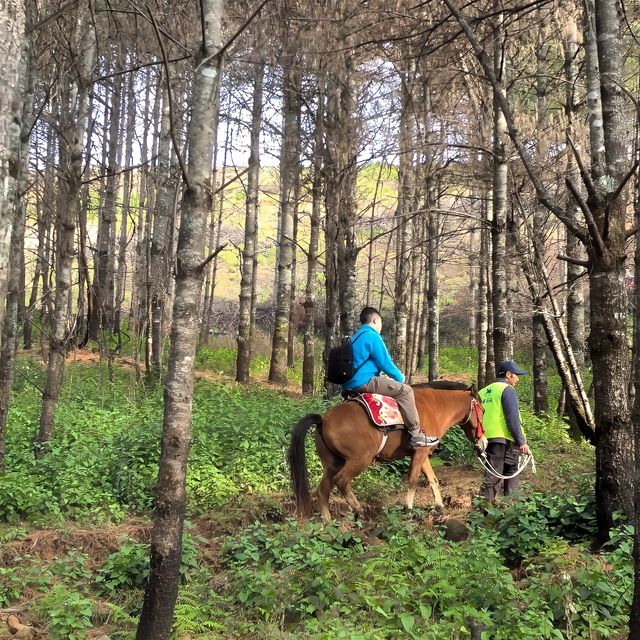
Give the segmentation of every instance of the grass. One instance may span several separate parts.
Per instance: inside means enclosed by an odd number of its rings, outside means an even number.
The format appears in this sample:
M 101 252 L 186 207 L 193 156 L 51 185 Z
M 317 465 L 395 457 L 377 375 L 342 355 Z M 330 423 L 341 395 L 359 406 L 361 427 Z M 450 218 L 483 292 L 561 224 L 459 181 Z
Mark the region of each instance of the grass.
M 454 543 L 445 539 L 445 529 L 428 506 L 410 514 L 386 505 L 401 488 L 406 464 L 372 466 L 358 478 L 354 489 L 377 516 L 371 522 L 356 522 L 349 517 L 326 528 L 315 519 L 303 524 L 290 519 L 293 512 L 284 453 L 291 425 L 305 413 L 325 410 L 328 404 L 320 398 L 295 397 L 258 385 L 240 385 L 201 378 L 195 386 L 191 449 L 187 485 L 189 505 L 182 578 L 173 638 L 366 638 L 429 637 L 435 640 L 468 637 L 469 623 L 482 625 L 490 638 L 565 638 L 608 637 L 623 628 L 631 589 L 629 538 L 624 528 L 601 562 L 584 551 L 592 521 L 592 451 L 568 438 L 566 427 L 556 416 L 534 417 L 523 400 L 523 414 L 540 471 L 522 508 L 505 506 L 491 516 L 493 524 L 473 518 L 468 540 Z M 37 428 L 43 370 L 31 360 L 21 360 L 10 416 L 6 471 L 0 474 L 0 608 L 23 607 L 22 619 L 46 630 L 49 638 L 84 638 L 89 634 L 132 639 L 142 600 L 162 418 L 162 388 L 136 381 L 134 371 L 116 365 L 112 382 L 98 364 L 68 365 L 51 451 L 39 461 L 32 456 L 32 440 Z M 198 355 L 198 364 L 230 376 L 235 362 L 234 342 L 222 338 Z M 468 446 L 458 429 L 451 429 L 443 443 L 439 465 L 469 464 Z M 443 348 L 443 373 L 472 373 L 475 356 L 467 349 Z M 320 478 L 320 465 L 311 447 L 308 455 L 312 484 Z M 267 361 L 259 352 L 251 371 L 259 378 Z M 529 549 L 514 570 L 511 549 Z M 567 593 L 576 610 L 567 618 Z

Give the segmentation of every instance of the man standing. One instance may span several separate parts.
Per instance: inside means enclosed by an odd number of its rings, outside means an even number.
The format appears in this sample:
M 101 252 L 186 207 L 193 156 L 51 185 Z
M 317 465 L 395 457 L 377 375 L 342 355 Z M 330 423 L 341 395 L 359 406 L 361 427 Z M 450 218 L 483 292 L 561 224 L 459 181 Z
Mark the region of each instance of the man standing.
M 366 306 L 360 313 L 361 326 L 351 339 L 353 354 L 353 364 L 355 372 L 352 378 L 342 385 L 343 390 L 353 390 L 359 393 L 365 392 L 386 395 L 396 399 L 410 437 L 409 443 L 413 447 L 435 446 L 440 440 L 421 432 L 420 419 L 416 408 L 413 390 L 410 385 L 404 383 L 404 376 L 393 362 L 381 337 L 382 319 L 376 308 Z M 380 377 L 381 372 L 390 377 Z
M 519 453 L 530 454 L 520 417 L 518 399 L 515 388 L 521 375 L 525 375 L 526 371 L 520 370 L 512 360 L 499 362 L 496 369 L 497 381 L 483 388 L 479 393 L 484 411 L 483 426 L 488 443 L 486 451 L 488 460 L 495 471 L 502 475 L 509 476 L 517 472 Z M 486 471 L 483 489 L 485 498 L 494 503 L 500 480 Z M 520 477 L 516 477 L 504 480 L 504 495 L 508 496 L 519 486 Z

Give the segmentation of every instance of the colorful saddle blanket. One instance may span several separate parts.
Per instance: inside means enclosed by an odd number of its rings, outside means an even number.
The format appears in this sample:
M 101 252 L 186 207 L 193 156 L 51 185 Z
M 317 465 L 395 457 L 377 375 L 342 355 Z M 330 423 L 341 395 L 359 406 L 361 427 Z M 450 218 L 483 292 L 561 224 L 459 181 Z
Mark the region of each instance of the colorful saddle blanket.
M 364 407 L 373 423 L 379 427 L 386 427 L 399 425 L 403 425 L 404 421 L 397 404 L 394 398 L 378 394 L 368 393 L 364 393 L 355 395 L 348 399 L 358 402 Z

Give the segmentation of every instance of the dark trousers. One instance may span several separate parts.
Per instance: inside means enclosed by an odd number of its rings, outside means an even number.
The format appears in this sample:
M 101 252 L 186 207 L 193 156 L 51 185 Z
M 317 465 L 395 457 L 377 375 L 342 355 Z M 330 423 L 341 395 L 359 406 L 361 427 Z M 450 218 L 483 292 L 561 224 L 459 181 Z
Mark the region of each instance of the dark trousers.
M 487 457 L 494 470 L 502 475 L 511 475 L 517 471 L 519 455 L 519 447 L 514 443 L 505 444 L 500 442 L 496 442 L 489 440 L 486 451 Z M 504 482 L 504 495 L 507 496 L 514 492 L 518 488 L 520 481 L 520 476 L 503 481 L 493 476 L 489 472 L 485 471 L 485 478 L 483 484 L 484 497 L 493 502 L 497 495 L 500 483 Z

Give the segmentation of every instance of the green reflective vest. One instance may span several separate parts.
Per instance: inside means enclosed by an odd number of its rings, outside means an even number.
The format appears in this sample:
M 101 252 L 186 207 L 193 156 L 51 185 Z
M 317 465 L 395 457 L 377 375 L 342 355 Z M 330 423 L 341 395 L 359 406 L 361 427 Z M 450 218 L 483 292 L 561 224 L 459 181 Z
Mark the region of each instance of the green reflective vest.
M 502 395 L 504 391 L 509 385 L 503 382 L 495 382 L 485 387 L 478 392 L 484 409 L 483 423 L 486 439 L 497 438 L 503 438 L 513 442 L 514 438 L 507 425 L 502 406 Z M 524 427 L 521 432 L 524 434 Z

